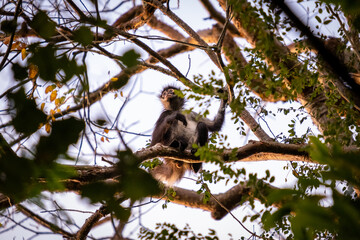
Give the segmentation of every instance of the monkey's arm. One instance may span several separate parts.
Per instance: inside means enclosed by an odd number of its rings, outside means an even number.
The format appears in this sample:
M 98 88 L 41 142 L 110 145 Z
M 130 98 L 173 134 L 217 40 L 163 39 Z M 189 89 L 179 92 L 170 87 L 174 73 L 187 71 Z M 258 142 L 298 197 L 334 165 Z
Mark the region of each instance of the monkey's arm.
M 163 143 L 161 144 L 167 145 L 167 143 L 171 136 L 171 127 L 175 120 L 181 121 L 185 126 L 187 126 L 187 122 L 185 116 L 182 114 L 178 112 L 168 111 L 164 111 L 160 116 L 156 123 L 155 128 L 152 135 L 152 140 L 150 146 L 152 146 L 158 143 Z
M 226 101 L 222 99 L 220 105 L 219 109 L 213 121 L 210 120 L 206 118 L 204 118 L 203 122 L 205 123 L 209 131 L 213 132 L 216 131 L 220 131 L 222 127 L 224 121 L 226 105 Z

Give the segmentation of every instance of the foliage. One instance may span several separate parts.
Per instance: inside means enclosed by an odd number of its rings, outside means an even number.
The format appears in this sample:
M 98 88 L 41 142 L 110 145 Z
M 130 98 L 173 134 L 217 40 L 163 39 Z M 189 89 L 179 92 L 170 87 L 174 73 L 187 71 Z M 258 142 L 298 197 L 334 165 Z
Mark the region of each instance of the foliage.
M 357 1 L 301 1 L 292 3 L 295 9 L 305 9 L 313 37 L 317 39 L 335 56 L 335 60 L 347 67 L 347 73 L 353 81 L 350 85 L 330 67 L 330 60 L 322 57 L 316 45 L 312 45 L 282 5 L 283 1 L 256 0 L 250 1 L 241 0 L 217 1 L 231 7 L 222 10 L 233 24 L 223 31 L 223 23 L 209 11 L 212 19 L 220 22 L 211 28 L 211 37 L 219 41 L 204 47 L 202 42 L 181 39 L 177 27 L 165 25 L 160 19 L 166 15 L 193 38 L 196 33 L 189 30 L 190 26 L 173 16 L 173 1 L 159 1 L 170 9 L 155 9 L 156 1 L 132 1 L 139 6 L 125 5 L 132 9 L 122 9 L 121 5 L 130 1 L 123 1 L 117 5 L 108 1 L 80 1 L 81 5 L 69 0 L 63 6 L 52 1 L 48 5 L 38 1 L 9 1 L 0 6 L 1 53 L 0 70 L 6 77 L 1 93 L 0 140 L 0 198 L 2 208 L 10 208 L 28 199 L 36 198 L 45 207 L 44 191 L 53 192 L 72 191 L 101 209 L 106 209 L 105 213 L 120 220 L 119 229 L 133 217 L 136 207 L 154 202 L 146 197 L 164 198 L 163 211 L 173 202 L 230 214 L 236 207 L 248 206 L 252 213 L 243 213 L 240 225 L 251 238 L 278 239 L 357 239 L 360 234 L 360 208 L 359 204 L 360 172 L 360 115 L 359 94 L 354 87 L 360 71 L 359 39 L 360 9 Z M 228 100 L 226 125 L 232 127 L 229 132 L 212 133 L 207 144 L 200 147 L 194 144 L 193 148 L 197 150 L 193 157 L 213 166 L 202 170 L 195 182 L 197 188 L 184 197 L 175 188 L 167 188 L 156 181 L 147 171 L 162 163 L 159 157 L 144 160 L 135 151 L 145 146 L 145 141 L 133 142 L 145 137 L 148 142 L 150 134 L 136 123 L 150 122 L 156 111 L 146 114 L 147 98 L 136 106 L 128 103 L 139 96 L 146 97 L 164 83 L 140 73 L 148 69 L 152 69 L 176 79 L 182 90 L 176 93 L 188 100 L 185 112 L 197 111 L 201 117 L 211 118 L 213 106 L 218 104 L 219 99 Z M 283 170 L 295 180 L 289 185 L 278 184 L 277 169 L 271 167 L 262 173 L 250 171 L 245 163 L 234 163 L 243 159 L 238 153 L 244 153 L 254 137 L 262 141 L 282 143 L 288 147 L 300 146 L 312 162 L 288 161 Z M 143 226 L 139 231 L 139 239 L 219 239 L 215 230 L 210 229 L 208 234 L 196 233 L 187 225 L 182 229 L 171 223 L 158 223 L 153 231 Z M 181 64 L 169 57 L 194 49 L 214 64 L 203 73 L 189 63 L 194 76 L 182 75 Z M 90 218 L 79 228 L 78 223 L 67 221 L 66 226 L 86 238 L 85 229 L 92 229 L 96 221 Z M 220 184 L 226 187 L 242 186 L 244 191 L 236 199 L 232 190 L 213 195 L 212 186 Z M 285 153 L 276 148 L 271 150 L 275 160 L 298 155 L 290 151 Z M 97 72 L 111 61 L 117 68 L 99 76 Z M 255 163 L 261 160 L 263 148 L 259 152 L 248 154 Z M 169 38 L 153 36 L 148 27 L 158 30 Z M 258 235 L 246 228 L 244 222 L 257 226 Z M 46 227 L 50 226 L 35 214 L 30 217 Z M 62 218 L 54 214 L 49 221 L 56 219 L 64 226 Z M 194 204 L 193 192 L 201 195 L 200 200 Z M 1 215 L 15 221 L 13 216 L 5 211 Z M 111 166 L 98 168 L 99 160 Z M 70 238 L 56 228 L 48 227 L 53 231 Z M 217 27 L 227 35 L 215 35 Z M 197 33 L 205 39 L 210 38 L 203 31 Z M 186 3 L 179 1 L 179 9 Z M 4 225 L 0 221 L 0 235 Z M 83 169 L 78 163 L 88 165 Z M 154 222 L 164 221 L 155 217 Z
M 190 226 L 186 225 L 183 229 L 179 229 L 173 224 L 164 223 L 162 224 L 157 224 L 156 229 L 158 232 L 143 228 L 140 230 L 139 239 L 144 239 L 148 240 L 155 239 L 173 240 L 178 239 L 202 240 L 215 240 L 219 239 L 216 235 L 216 234 L 215 230 L 210 230 L 209 234 L 204 236 L 203 234 L 199 233 L 197 234 L 191 230 Z

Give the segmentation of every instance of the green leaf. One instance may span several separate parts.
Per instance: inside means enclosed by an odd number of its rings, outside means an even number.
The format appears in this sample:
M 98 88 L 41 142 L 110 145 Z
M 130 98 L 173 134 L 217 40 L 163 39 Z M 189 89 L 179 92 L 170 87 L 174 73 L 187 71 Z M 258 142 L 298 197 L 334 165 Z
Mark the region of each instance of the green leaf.
M 46 136 L 41 137 L 37 148 L 35 160 L 37 163 L 42 164 L 48 165 L 55 161 L 59 154 L 64 154 L 67 150 L 69 145 L 76 143 L 79 137 L 80 132 L 84 129 L 84 125 L 83 121 L 78 120 L 74 118 L 54 122 L 52 126 L 52 131 L 49 137 L 44 137 Z
M 5 33 L 9 34 L 13 33 L 16 29 L 17 25 L 16 21 L 12 20 L 5 20 L 0 23 L 1 30 Z
M 87 197 L 94 203 L 104 201 L 113 198 L 113 197 L 117 190 L 117 187 L 115 183 L 95 182 L 86 185 L 82 187 L 82 191 L 81 193 L 83 197 Z
M 71 79 L 74 75 L 79 75 L 84 72 L 84 67 L 82 66 L 78 66 L 75 60 L 76 59 L 69 60 L 65 55 L 56 61 L 58 61 L 58 67 L 64 71 L 65 75 L 62 80 L 62 82 L 66 82 Z
M 17 63 L 14 63 L 12 66 L 12 70 L 14 74 L 14 77 L 15 79 L 20 81 L 23 80 L 28 77 L 28 72 L 26 67 L 23 67 Z
M 12 123 L 14 127 L 17 132 L 22 133 L 29 135 L 33 133 L 38 130 L 40 123 L 44 123 L 46 120 L 46 116 L 41 110 L 37 109 L 36 104 L 34 100 L 27 99 L 23 89 L 20 89 L 18 92 L 9 94 L 9 99 L 11 99 L 13 103 L 16 110 L 16 116 L 13 118 Z
M 148 173 L 138 167 L 139 161 L 134 154 L 130 151 L 124 151 L 118 153 L 119 162 L 118 162 L 117 166 L 120 173 L 119 181 L 120 187 L 124 194 L 126 196 L 133 200 L 138 200 L 145 197 L 157 194 L 161 191 L 160 190 L 157 181 Z
M 123 54 L 124 55 L 120 57 L 120 59 L 128 68 L 136 66 L 138 63 L 138 58 L 141 56 L 135 50 L 131 49 Z
M 56 23 L 51 20 L 48 16 L 46 12 L 42 11 L 39 11 L 34 17 L 30 24 L 30 25 L 39 35 L 45 39 L 49 39 L 51 37 L 55 34 L 55 31 Z
M 63 77 L 62 81 L 65 82 L 71 79 L 74 75 L 81 74 L 84 70 L 83 66 L 78 66 L 74 59 L 70 60 L 68 58 L 65 54 L 61 58 L 56 57 L 56 53 L 57 49 L 55 45 L 49 44 L 43 48 L 37 44 L 34 44 L 29 47 L 29 51 L 32 52 L 32 56 L 29 58 L 29 62 L 30 62 L 37 66 L 39 70 L 39 76 L 43 79 L 49 81 L 57 82 L 56 78 L 56 74 L 61 72 L 66 74 Z
M 29 62 L 30 62 L 37 66 L 39 70 L 39 76 L 43 79 L 47 81 L 55 81 L 55 77 L 57 72 L 59 68 L 55 54 L 56 50 L 54 46 L 50 44 L 44 47 L 40 47 L 39 45 L 35 44 L 34 44 L 30 46 L 29 50 L 33 53 L 31 57 L 29 58 Z
M 88 27 L 82 26 L 81 27 L 74 31 L 73 34 L 74 40 L 79 43 L 83 45 L 83 46 L 87 46 L 91 44 L 93 40 L 93 35 L 91 31 Z

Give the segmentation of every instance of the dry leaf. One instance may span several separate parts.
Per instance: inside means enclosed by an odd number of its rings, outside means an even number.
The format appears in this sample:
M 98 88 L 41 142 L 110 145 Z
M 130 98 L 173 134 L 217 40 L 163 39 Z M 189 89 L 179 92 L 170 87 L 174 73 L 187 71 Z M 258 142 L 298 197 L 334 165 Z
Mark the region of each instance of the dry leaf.
M 41 111 L 43 111 L 45 106 L 45 103 L 42 103 L 41 106 Z
M 27 53 L 26 48 L 22 48 L 21 51 L 21 55 L 23 61 L 27 56 Z
M 53 91 L 56 87 L 56 85 L 54 84 L 53 85 L 49 85 L 47 88 L 46 86 L 45 93 L 46 94 Z
M 36 78 L 36 77 L 38 73 L 38 67 L 36 65 L 30 64 L 29 67 L 29 78 L 32 79 Z
M 57 90 L 56 90 L 52 91 L 52 92 L 50 96 L 50 100 L 51 102 L 55 100 L 57 96 Z
M 48 122 L 45 126 L 45 129 L 47 133 L 50 133 L 51 127 L 51 126 Z
M 109 129 L 105 128 L 104 131 L 104 132 L 108 134 L 109 133 Z

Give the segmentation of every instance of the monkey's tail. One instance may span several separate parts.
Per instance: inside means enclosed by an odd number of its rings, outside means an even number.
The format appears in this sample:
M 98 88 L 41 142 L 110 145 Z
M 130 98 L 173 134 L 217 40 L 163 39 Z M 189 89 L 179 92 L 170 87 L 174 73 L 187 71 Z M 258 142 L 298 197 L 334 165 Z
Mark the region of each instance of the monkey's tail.
M 153 177 L 156 179 L 163 182 L 166 181 L 167 185 L 171 186 L 175 183 L 181 180 L 187 170 L 193 170 L 191 164 L 173 160 L 165 158 L 163 164 L 157 166 L 149 172 L 153 175 Z

